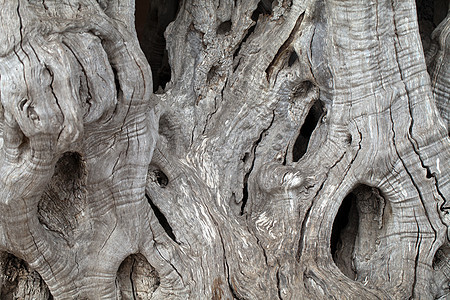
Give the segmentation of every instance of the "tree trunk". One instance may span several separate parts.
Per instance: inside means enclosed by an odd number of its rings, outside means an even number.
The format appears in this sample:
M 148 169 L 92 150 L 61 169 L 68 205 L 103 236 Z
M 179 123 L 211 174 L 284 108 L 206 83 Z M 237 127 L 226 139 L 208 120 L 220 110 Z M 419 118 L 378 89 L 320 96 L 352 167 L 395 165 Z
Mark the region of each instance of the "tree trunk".
M 445 299 L 449 296 L 450 262 L 449 172 L 450 16 L 441 13 L 449 8 L 445 1 L 418 1 L 406 0 L 280 0 L 216 1 L 51 0 L 0 0 L 0 95 L 1 105 L 0 204 L 0 299 Z

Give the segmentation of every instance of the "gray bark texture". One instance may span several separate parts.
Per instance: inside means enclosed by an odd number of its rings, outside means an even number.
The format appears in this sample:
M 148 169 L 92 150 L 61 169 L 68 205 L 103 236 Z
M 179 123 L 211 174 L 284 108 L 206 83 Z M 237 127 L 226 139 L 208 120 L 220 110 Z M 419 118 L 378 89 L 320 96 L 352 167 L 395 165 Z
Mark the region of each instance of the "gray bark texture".
M 450 172 L 449 107 L 450 89 L 450 16 L 447 1 L 379 0 L 148 0 L 0 0 L 0 299 L 448 299 L 450 295 Z

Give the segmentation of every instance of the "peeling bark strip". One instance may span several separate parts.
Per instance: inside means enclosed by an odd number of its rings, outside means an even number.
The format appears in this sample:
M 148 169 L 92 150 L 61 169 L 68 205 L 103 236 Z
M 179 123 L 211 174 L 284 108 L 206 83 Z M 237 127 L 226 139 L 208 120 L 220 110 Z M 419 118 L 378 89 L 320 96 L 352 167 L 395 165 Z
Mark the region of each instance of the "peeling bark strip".
M 417 10 L 413 0 L 310 0 L 188 1 L 0 0 L 0 299 L 432 299 L 449 298 L 450 235 L 448 105 L 448 19 Z M 442 20 L 442 24 L 418 30 L 417 13 L 421 24 L 430 20 Z M 425 60 L 421 40 L 427 43 Z M 420 9 L 430 7 L 418 0 Z

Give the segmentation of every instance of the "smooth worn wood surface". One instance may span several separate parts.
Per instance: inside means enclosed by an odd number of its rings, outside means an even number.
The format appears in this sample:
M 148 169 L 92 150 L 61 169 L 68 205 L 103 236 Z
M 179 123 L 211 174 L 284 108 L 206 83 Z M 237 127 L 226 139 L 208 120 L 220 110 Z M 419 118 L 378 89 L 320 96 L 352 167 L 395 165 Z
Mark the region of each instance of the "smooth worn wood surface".
M 442 20 L 445 3 L 438 1 L 432 5 L 419 1 L 405 0 L 221 0 L 138 1 L 128 0 L 0 0 L 0 299 L 446 299 L 450 294 L 450 210 L 449 71 L 449 15 Z

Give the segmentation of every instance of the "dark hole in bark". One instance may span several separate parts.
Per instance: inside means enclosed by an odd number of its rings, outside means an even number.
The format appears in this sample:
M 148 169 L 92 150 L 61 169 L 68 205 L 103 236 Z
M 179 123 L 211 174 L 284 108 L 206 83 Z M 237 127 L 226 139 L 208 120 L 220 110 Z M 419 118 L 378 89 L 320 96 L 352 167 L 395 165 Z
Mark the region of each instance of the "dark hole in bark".
M 350 134 L 348 134 L 346 138 L 346 143 L 350 145 L 351 145 L 352 141 L 352 135 Z
M 242 46 L 248 39 L 255 29 L 257 24 L 256 23 L 258 19 L 261 14 L 266 15 L 270 15 L 272 12 L 272 4 L 273 0 L 267 0 L 263 1 L 260 1 L 257 6 L 257 7 L 253 12 L 251 16 L 251 18 L 255 23 L 255 24 L 250 27 L 247 32 L 242 41 L 241 41 L 236 49 L 233 54 L 233 59 L 237 57 L 238 56 Z M 239 63 L 235 63 L 234 66 L 234 71 L 235 71 Z
M 160 286 L 160 277 L 154 267 L 150 265 L 145 257 L 141 254 L 132 254 L 123 261 L 119 267 L 116 278 L 122 299 L 150 299 L 155 290 Z
M 429 179 L 433 177 L 429 169 L 430 168 L 426 168 L 426 178 L 427 178 Z
M 433 17 L 434 23 L 436 26 L 440 24 L 445 18 L 447 15 L 449 7 L 449 1 L 447 0 L 434 0 L 433 3 Z
M 154 170 L 153 172 L 155 176 L 157 182 L 160 187 L 164 188 L 168 185 L 169 181 L 168 177 L 167 176 L 163 171 L 159 170 Z
M 352 268 L 352 255 L 359 222 L 358 212 L 356 206 L 356 196 L 352 193 L 351 193 L 345 197 L 339 209 L 334 221 L 332 230 L 330 246 L 333 260 L 342 272 L 349 278 L 354 279 L 356 274 Z
M 379 247 L 380 237 L 386 235 L 386 230 L 385 226 L 391 222 L 392 212 L 389 202 L 384 197 L 380 191 L 376 188 L 361 184 L 351 191 L 344 199 L 336 215 L 333 225 L 330 243 L 330 249 L 333 260 L 342 273 L 351 279 L 361 281 L 365 279 L 356 275 L 361 274 L 365 274 L 371 266 L 366 264 L 371 261 L 376 254 Z
M 434 269 L 438 267 L 442 262 L 443 255 L 442 254 L 440 248 L 436 253 L 433 259 L 432 265 Z
M 231 20 L 227 20 L 229 21 L 222 22 L 218 27 L 216 31 L 217 34 L 225 34 L 231 31 L 232 25 L 232 24 Z
M 240 214 L 243 215 L 245 210 L 245 207 L 247 203 L 248 199 L 248 180 L 250 172 L 247 172 L 244 177 L 243 196 L 242 201 L 241 210 Z
M 301 128 L 300 133 L 297 138 L 293 147 L 292 153 L 293 157 L 293 161 L 296 162 L 300 160 L 306 152 L 310 138 L 320 119 L 324 111 L 321 101 L 316 101 L 311 108 Z
M 79 179 L 83 175 L 84 169 L 84 164 L 82 156 L 77 152 L 65 152 L 58 161 L 55 167 L 55 172 L 59 173 L 59 175 L 64 177 L 65 180 L 72 180 Z
M 292 31 L 287 39 L 280 47 L 270 63 L 267 67 L 265 71 L 267 80 L 270 81 L 270 78 L 273 73 L 274 69 L 277 68 L 278 62 L 281 61 L 285 61 L 289 51 L 288 50 L 290 46 L 293 42 L 295 38 L 295 33 L 298 32 L 301 25 L 304 17 L 304 13 L 302 13 L 297 20 Z
M 257 21 L 259 17 L 259 15 L 263 14 L 264 15 L 270 15 L 272 12 L 272 4 L 273 0 L 262 0 L 258 3 L 257 7 L 253 13 L 251 17 L 253 21 Z
M 9 253 L 0 253 L 0 273 L 4 275 L 0 280 L 0 299 L 4 300 L 21 299 L 45 299 L 52 300 L 53 298 L 47 286 L 38 273 L 30 268 L 28 264 L 24 261 Z
M 217 70 L 218 70 L 217 66 L 212 66 L 207 75 L 207 83 L 209 84 L 216 74 Z
M 152 209 L 153 210 L 156 217 L 168 236 L 175 242 L 178 243 L 174 234 L 172 228 L 168 222 L 167 218 L 165 216 L 153 202 L 149 195 L 145 194 L 146 198 Z
M 116 89 L 117 96 L 118 96 L 121 90 L 120 83 L 117 71 L 114 67 L 112 67 L 113 75 L 114 73 L 114 78 Z
M 433 31 L 443 20 L 446 16 L 448 11 L 448 7 L 449 3 L 448 0 L 416 0 L 417 16 L 418 18 L 419 30 L 421 37 L 424 50 L 426 51 L 429 47 L 431 40 L 431 35 Z
M 450 257 L 450 245 L 445 244 L 440 248 L 438 249 L 433 259 L 432 265 L 434 274 L 434 283 L 436 287 L 435 296 L 434 294 L 434 299 L 448 299 L 448 295 L 450 294 L 450 263 L 449 265 Z
M 176 17 L 179 7 L 179 0 L 168 0 L 164 1 L 160 0 L 138 0 L 136 3 L 136 30 L 141 47 L 151 67 L 153 79 L 153 83 L 154 91 L 157 91 L 159 87 L 165 88 L 166 84 L 171 80 L 171 71 L 168 58 L 168 53 L 166 49 L 166 42 L 164 34 L 167 27 Z
M 290 55 L 288 61 L 288 66 L 290 67 L 298 60 L 298 56 L 295 50 L 293 50 Z
M 248 160 L 249 156 L 249 154 L 247 151 L 244 155 L 244 158 L 243 156 L 242 160 L 244 163 Z

